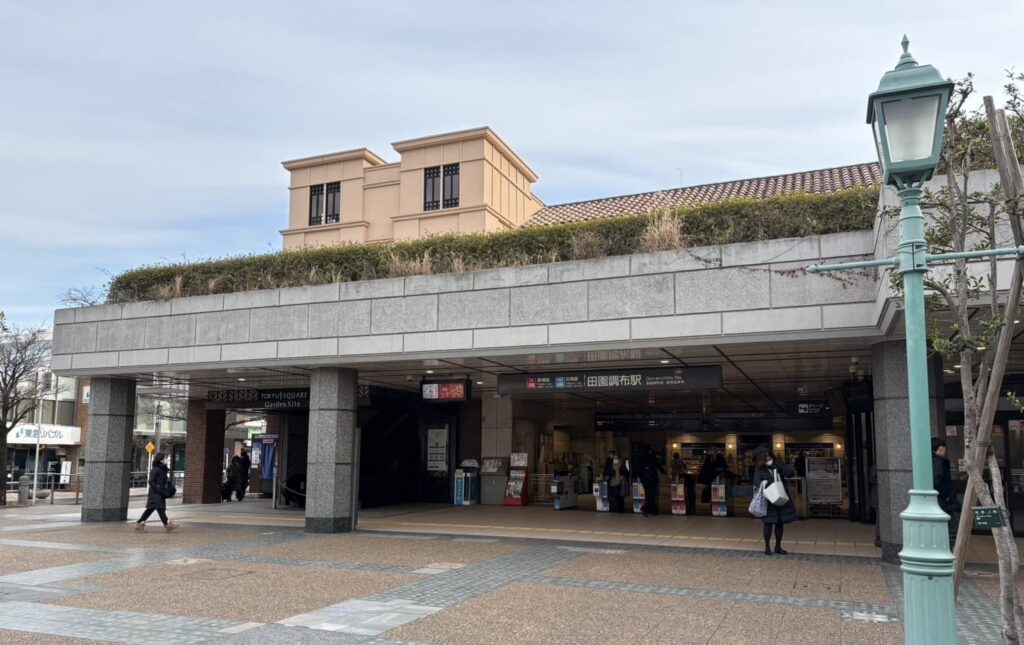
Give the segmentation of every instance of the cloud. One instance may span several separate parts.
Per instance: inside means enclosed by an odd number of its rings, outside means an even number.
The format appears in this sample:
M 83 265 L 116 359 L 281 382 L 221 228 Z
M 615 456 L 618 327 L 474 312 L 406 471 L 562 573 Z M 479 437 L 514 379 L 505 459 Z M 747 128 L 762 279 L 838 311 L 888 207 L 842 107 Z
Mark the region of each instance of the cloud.
M 542 176 L 536 192 L 550 203 L 866 161 L 874 155 L 863 119 L 867 95 L 897 59 L 902 29 L 909 28 L 913 52 L 951 77 L 975 70 L 982 92 L 998 93 L 1003 68 L 1021 63 L 1016 31 L 1024 12 L 1019 5 L 984 1 L 972 4 L 972 15 L 998 9 L 1002 20 L 988 24 L 985 39 L 963 28 L 960 5 L 943 0 L 922 6 L 891 3 L 627 3 L 604 1 L 481 3 L 462 0 L 442 3 L 316 2 L 289 5 L 263 0 L 209 3 L 195 0 L 159 5 L 132 2 L 64 3 L 58 12 L 42 3 L 0 3 L 0 78 L 4 78 L 4 98 L 0 103 L 0 217 L 7 245 L 0 269 L 0 308 L 35 323 L 67 287 L 104 282 L 104 273 L 167 259 L 209 257 L 279 248 L 287 210 L 287 177 L 280 160 L 364 146 L 393 161 L 392 141 L 489 124 Z

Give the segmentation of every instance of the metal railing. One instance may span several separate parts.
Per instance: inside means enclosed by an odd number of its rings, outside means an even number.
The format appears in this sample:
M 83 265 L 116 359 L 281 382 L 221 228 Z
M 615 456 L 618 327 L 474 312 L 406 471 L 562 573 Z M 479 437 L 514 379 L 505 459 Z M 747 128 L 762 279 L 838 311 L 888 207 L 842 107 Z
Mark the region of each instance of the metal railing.
M 49 473 L 40 473 L 38 479 L 39 499 L 49 503 L 53 505 L 57 493 L 74 493 L 74 504 L 80 504 L 85 487 L 86 473 L 80 472 L 73 474 Z M 144 471 L 134 471 L 129 474 L 129 487 L 135 489 L 148 487 L 148 473 Z M 18 478 L 6 481 L 4 488 L 5 494 L 18 494 L 20 483 Z M 183 490 L 184 480 L 184 472 L 173 472 L 173 484 L 178 491 Z M 33 483 L 33 476 L 29 473 L 29 499 L 31 499 Z

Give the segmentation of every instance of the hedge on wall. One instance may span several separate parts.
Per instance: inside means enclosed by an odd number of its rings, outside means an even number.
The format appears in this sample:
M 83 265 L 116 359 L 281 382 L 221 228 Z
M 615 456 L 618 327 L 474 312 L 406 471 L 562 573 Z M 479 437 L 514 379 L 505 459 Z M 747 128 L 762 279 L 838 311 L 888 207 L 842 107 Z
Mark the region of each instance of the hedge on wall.
M 528 227 L 496 233 L 437 236 L 420 240 L 382 244 L 346 245 L 138 268 L 118 275 L 110 283 L 107 301 L 115 303 L 360 280 L 422 274 L 455 272 L 638 253 L 675 248 L 708 246 L 871 229 L 877 211 L 878 188 L 857 188 L 830 194 L 795 193 L 761 200 L 735 199 L 692 207 L 680 207 L 664 212 L 558 225 Z M 655 237 L 655 229 L 670 233 Z

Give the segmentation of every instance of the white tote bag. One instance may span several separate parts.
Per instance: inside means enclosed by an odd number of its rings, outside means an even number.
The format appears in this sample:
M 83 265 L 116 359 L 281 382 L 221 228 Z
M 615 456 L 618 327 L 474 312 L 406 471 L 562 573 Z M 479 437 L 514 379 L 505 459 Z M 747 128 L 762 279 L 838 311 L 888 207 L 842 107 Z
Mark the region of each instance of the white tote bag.
M 774 482 L 768 485 L 764 491 L 764 497 L 772 504 L 776 506 L 783 506 L 787 504 L 789 499 L 777 470 L 774 470 Z

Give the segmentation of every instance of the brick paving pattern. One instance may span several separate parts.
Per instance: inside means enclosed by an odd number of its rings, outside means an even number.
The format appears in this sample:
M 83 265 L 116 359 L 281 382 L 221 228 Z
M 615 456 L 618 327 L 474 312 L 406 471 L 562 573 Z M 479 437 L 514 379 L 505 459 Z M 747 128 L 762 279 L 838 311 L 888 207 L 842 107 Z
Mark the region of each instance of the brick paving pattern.
M 591 541 L 585 544 L 546 539 L 362 533 L 334 536 L 309 535 L 293 528 L 260 528 L 186 523 L 178 535 L 136 535 L 128 525 L 80 525 L 58 515 L 29 517 L 0 515 L 0 643 L 77 643 L 83 640 L 124 643 L 365 643 L 594 642 L 624 639 L 648 643 L 763 643 L 766 638 L 780 642 L 835 643 L 843 645 L 902 643 L 902 575 L 899 568 L 872 558 L 804 553 L 768 558 L 752 550 L 624 543 Z M 958 605 L 960 642 L 970 645 L 1001 643 L 999 614 L 992 597 L 992 566 L 970 566 Z M 267 587 L 265 593 L 239 593 L 246 611 L 219 609 L 214 599 L 235 580 Z M 147 592 L 149 578 L 168 591 L 168 603 L 118 600 Z M 292 603 L 275 599 L 274 590 L 288 595 Z

